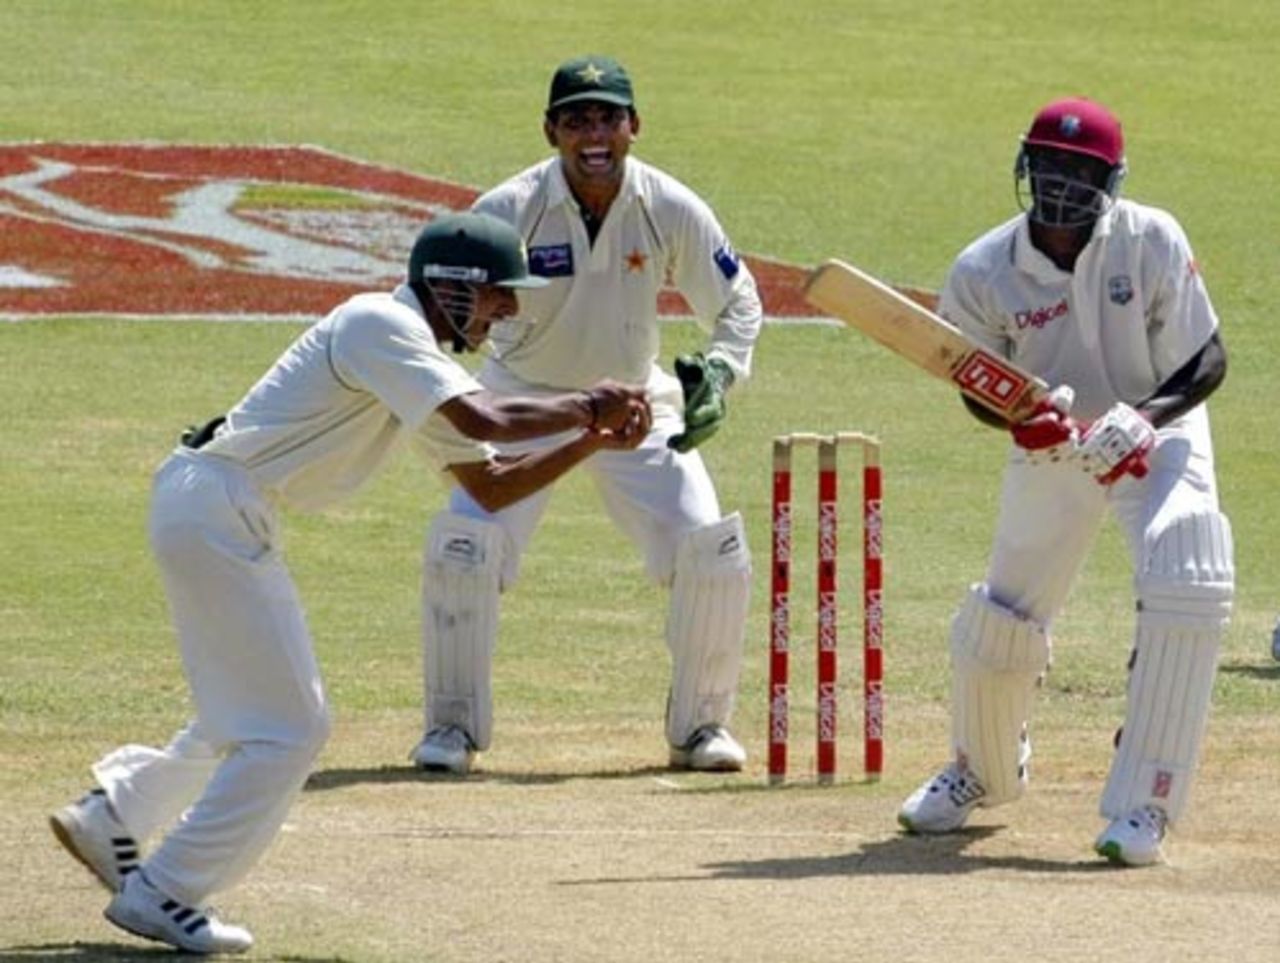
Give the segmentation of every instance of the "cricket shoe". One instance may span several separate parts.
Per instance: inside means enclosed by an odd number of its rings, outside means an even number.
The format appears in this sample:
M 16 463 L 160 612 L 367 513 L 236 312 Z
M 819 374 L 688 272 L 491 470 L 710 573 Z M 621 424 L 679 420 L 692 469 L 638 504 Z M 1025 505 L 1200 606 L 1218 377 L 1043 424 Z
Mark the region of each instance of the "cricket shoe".
M 187 906 L 169 897 L 150 882 L 142 871 L 129 875 L 122 890 L 115 896 L 104 911 L 104 916 L 116 926 L 137 936 L 164 943 L 187 952 L 202 954 L 243 953 L 253 945 L 253 937 L 246 929 L 222 922 L 212 909 Z
M 939 774 L 926 782 L 904 801 L 898 816 L 898 823 L 909 832 L 917 834 L 943 834 L 960 829 L 986 794 L 986 790 L 973 775 L 953 762 Z
M 410 758 L 417 768 L 428 771 L 447 772 L 457 775 L 465 775 L 469 772 L 476 749 L 471 738 L 460 726 L 446 725 L 430 730 L 411 753 Z
M 669 763 L 672 768 L 700 771 L 717 771 L 736 772 L 742 769 L 746 760 L 746 753 L 743 747 L 725 727 L 712 724 L 699 727 L 683 746 L 671 747 Z
M 139 845 L 116 816 L 103 790 L 97 788 L 78 801 L 64 807 L 50 816 L 50 826 L 55 836 L 64 848 L 90 871 L 110 892 L 117 893 L 122 889 L 125 878 L 138 867 Z
M 1113 864 L 1129 866 L 1146 866 L 1162 861 L 1161 844 L 1166 832 L 1167 816 L 1162 808 L 1152 805 L 1148 805 L 1133 810 L 1124 816 L 1112 820 L 1095 842 L 1095 851 Z

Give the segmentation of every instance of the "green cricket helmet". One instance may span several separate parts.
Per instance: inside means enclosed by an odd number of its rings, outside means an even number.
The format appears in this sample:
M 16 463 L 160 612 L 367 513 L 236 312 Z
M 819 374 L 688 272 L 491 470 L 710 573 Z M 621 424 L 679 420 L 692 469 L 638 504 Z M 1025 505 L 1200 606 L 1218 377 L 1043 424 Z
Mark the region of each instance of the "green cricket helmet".
M 434 219 L 423 228 L 413 245 L 408 262 L 408 278 L 410 282 L 431 283 L 444 280 L 509 288 L 529 288 L 544 287 L 547 279 L 530 274 L 526 249 L 522 238 L 512 226 L 490 215 L 467 212 L 449 214 Z

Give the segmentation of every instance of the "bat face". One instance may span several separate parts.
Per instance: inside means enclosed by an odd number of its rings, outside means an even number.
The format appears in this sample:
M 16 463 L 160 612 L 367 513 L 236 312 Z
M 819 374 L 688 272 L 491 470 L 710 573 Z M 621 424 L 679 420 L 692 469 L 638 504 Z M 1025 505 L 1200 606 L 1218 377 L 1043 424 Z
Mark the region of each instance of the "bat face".
M 838 260 L 829 260 L 810 273 L 805 289 L 805 298 L 817 308 L 859 330 L 935 377 L 952 383 L 967 396 L 1013 423 L 1024 419 L 1048 393 L 1048 386 L 1040 379 L 982 347 L 924 305 L 854 267 Z

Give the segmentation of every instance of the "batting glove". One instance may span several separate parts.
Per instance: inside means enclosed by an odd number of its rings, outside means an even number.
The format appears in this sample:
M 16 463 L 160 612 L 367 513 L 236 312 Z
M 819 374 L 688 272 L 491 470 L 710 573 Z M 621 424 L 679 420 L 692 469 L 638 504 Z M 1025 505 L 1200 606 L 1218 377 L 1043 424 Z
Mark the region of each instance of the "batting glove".
M 1082 467 L 1102 485 L 1109 486 L 1128 474 L 1136 478 L 1145 477 L 1149 470 L 1148 457 L 1155 444 L 1156 430 L 1137 410 L 1122 402 L 1113 406 L 1084 432 L 1077 447 L 1077 457 Z
M 726 414 L 724 395 L 735 379 L 732 370 L 726 362 L 716 357 L 707 357 L 700 352 L 694 354 L 678 356 L 674 363 L 675 372 L 681 383 L 684 400 L 684 430 L 668 439 L 668 447 L 682 453 L 692 450 L 712 436 L 718 429 Z
M 1079 435 L 1078 427 L 1068 414 L 1074 399 L 1074 391 L 1065 385 L 1054 389 L 1047 398 L 1036 407 L 1028 418 L 1010 427 L 1014 443 L 1026 452 L 1028 461 L 1034 465 L 1047 461 L 1058 462 L 1067 457 L 1075 446 Z

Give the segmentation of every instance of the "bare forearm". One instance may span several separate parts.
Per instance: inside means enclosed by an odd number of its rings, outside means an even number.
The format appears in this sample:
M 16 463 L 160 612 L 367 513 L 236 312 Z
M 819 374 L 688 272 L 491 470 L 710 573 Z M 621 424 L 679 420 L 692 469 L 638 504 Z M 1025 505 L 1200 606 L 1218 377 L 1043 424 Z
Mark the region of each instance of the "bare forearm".
M 488 427 L 484 440 L 498 442 L 518 441 L 593 425 L 596 417 L 595 407 L 588 392 L 578 392 L 551 398 L 535 398 L 490 396 Z
M 1134 407 L 1156 427 L 1163 426 L 1201 403 L 1220 386 L 1225 378 L 1227 363 L 1226 352 L 1219 335 L 1215 333 L 1200 351 L 1159 388 L 1152 396 Z
M 530 495 L 558 479 L 602 446 L 601 436 L 592 432 L 584 432 L 571 441 L 552 449 L 509 458 L 496 458 L 486 462 L 451 466 L 451 471 L 468 494 L 487 511 L 496 512 Z
M 591 389 L 550 396 L 534 397 L 511 396 L 482 391 L 458 395 L 441 405 L 439 411 L 465 436 L 482 441 L 497 442 L 514 442 L 580 428 L 600 429 L 614 431 L 622 428 L 642 410 L 648 421 L 648 405 L 643 387 L 626 385 L 605 379 L 595 384 Z

